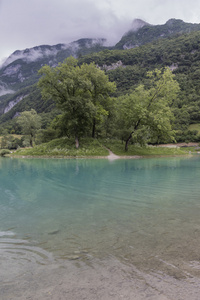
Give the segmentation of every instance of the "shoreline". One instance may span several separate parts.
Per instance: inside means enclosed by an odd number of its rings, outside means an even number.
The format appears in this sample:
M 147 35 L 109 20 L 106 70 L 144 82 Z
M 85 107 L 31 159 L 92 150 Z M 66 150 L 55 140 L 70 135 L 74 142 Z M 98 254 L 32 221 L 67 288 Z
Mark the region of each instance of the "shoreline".
M 118 156 L 114 158 L 110 157 L 110 155 L 106 156 L 45 156 L 47 155 L 41 156 L 22 155 L 7 155 L 3 157 L 5 158 L 10 158 L 31 159 L 106 159 L 112 161 L 122 159 L 142 159 L 147 158 L 145 159 L 157 158 L 161 158 L 180 157 L 190 157 L 197 154 L 193 153 L 187 153 L 185 154 L 177 154 L 161 155 L 157 154 L 149 155 L 141 155 L 143 156 L 136 155 Z
M 145 158 L 145 156 L 140 156 L 136 155 L 132 156 L 120 156 L 114 157 L 116 158 L 109 156 L 111 155 L 105 156 L 46 156 L 48 155 L 40 156 L 22 155 L 8 155 L 4 157 L 11 158 L 21 158 L 25 159 L 26 158 L 30 159 L 34 158 L 38 158 L 43 159 L 41 158 L 48 159 L 106 159 L 110 160 L 125 159 L 138 159 Z
M 78 156 L 50 155 L 22 155 L 11 153 L 7 155 L 5 155 L 5 157 L 18 158 L 26 158 L 30 159 L 34 158 L 47 159 L 107 159 L 111 161 L 119 159 L 138 159 L 147 158 L 176 157 L 180 157 L 191 156 L 199 153 L 193 153 L 191 152 L 183 154 L 172 154 L 174 153 L 168 154 L 159 154 L 129 155 L 117 155 L 113 153 L 110 149 L 105 147 L 109 153 L 109 154 L 105 156 L 106 155 L 100 156 L 102 155 L 95 156 L 89 155 L 82 156 Z M 161 144 L 157 146 L 153 146 L 153 147 L 164 148 L 164 147 L 169 148 L 178 148 L 185 147 L 185 148 L 190 147 L 197 147 L 197 143 L 190 143 L 186 145 L 186 143 L 179 143 L 177 144 Z

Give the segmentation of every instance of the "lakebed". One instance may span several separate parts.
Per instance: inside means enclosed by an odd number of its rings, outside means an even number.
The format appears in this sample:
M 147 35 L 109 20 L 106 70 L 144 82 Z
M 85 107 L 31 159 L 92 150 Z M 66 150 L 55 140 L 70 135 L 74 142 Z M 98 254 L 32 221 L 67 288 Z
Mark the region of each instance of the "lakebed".
M 128 160 L 124 159 L 79 159 L 74 160 L 44 159 L 0 159 L 0 167 L 1 198 L 0 203 L 0 251 L 1 269 L 0 273 L 1 283 L 0 291 L 2 299 L 56 299 L 137 299 L 158 299 L 163 300 L 168 299 L 195 300 L 199 299 L 200 269 L 199 259 L 200 233 L 199 209 L 200 211 L 199 194 L 200 159 L 198 155 L 187 157 L 161 158 Z

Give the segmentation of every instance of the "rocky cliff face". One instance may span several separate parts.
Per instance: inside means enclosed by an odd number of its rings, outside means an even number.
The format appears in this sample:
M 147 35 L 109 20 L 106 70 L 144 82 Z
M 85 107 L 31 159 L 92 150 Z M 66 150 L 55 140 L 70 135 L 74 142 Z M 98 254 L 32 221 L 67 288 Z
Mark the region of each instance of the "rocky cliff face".
M 11 101 L 9 101 L 9 102 L 6 106 L 3 111 L 4 114 L 11 110 L 13 107 L 27 96 L 29 95 L 22 95 L 17 97 L 13 100 Z

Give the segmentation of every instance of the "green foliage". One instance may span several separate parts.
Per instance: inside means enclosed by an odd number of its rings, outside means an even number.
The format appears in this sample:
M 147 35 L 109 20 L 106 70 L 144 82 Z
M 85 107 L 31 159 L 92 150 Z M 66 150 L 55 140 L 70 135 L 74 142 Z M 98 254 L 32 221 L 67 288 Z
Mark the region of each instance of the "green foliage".
M 102 146 L 98 140 L 91 138 L 84 139 L 86 138 L 81 139 L 81 143 L 79 149 L 76 149 L 73 139 L 68 138 L 64 138 L 56 139 L 44 144 L 33 147 L 35 148 L 27 149 L 20 149 L 16 151 L 13 155 L 39 156 L 43 156 L 48 157 L 48 156 L 59 157 L 70 157 L 99 156 L 106 156 L 108 155 L 108 151 Z
M 176 147 L 172 148 L 152 146 L 142 146 L 130 144 L 128 153 L 125 151 L 124 146 L 119 140 L 109 139 L 101 139 L 85 138 L 81 139 L 81 143 L 79 149 L 75 149 L 74 140 L 66 137 L 62 138 L 56 139 L 44 144 L 27 149 L 20 149 L 11 154 L 14 156 L 30 156 L 53 157 L 103 157 L 108 156 L 109 152 L 105 149 L 107 148 L 117 155 L 124 156 L 148 156 L 171 155 L 184 155 L 188 154 L 191 149 L 187 148 L 180 148 Z
M 47 113 L 47 114 L 53 111 L 55 106 L 55 104 L 52 100 L 46 101 L 42 101 L 40 92 L 36 85 L 35 85 L 25 88 L 20 90 L 20 91 L 6 97 L 1 97 L 0 106 L 0 111 L 4 111 L 8 104 L 12 102 L 17 103 L 6 113 L 1 115 L 0 118 L 0 124 L 4 123 L 13 119 L 21 112 L 26 111 L 33 109 L 37 111 L 37 113 Z M 18 100 L 21 99 L 20 101 Z
M 6 132 L 1 138 L 1 148 L 6 149 L 11 149 L 9 150 L 20 148 L 18 147 L 23 147 L 23 138 L 7 134 Z
M 119 67 L 113 70 L 107 71 L 107 73 L 111 82 L 115 82 L 117 86 L 117 91 L 115 95 L 121 95 L 125 93 L 129 92 L 130 89 L 134 89 L 139 83 L 141 83 L 146 74 L 146 70 L 144 68 L 140 68 L 137 64 L 133 66 Z
M 185 143 L 192 142 L 200 142 L 200 135 L 197 130 L 188 130 L 182 131 L 180 130 L 176 132 L 176 141 L 179 142 L 187 142 Z
M 10 154 L 10 151 L 6 149 L 2 149 L 1 151 L 0 149 L 0 156 L 3 157 L 8 154 Z
M 66 45 L 60 44 L 52 46 L 47 45 L 43 45 L 28 49 L 18 53 L 15 53 L 17 57 L 22 56 L 8 65 L 3 66 L 0 69 L 0 75 L 2 84 L 7 88 L 16 91 L 20 90 L 35 84 L 39 78 L 38 71 L 42 65 L 56 65 L 60 62 L 63 62 L 68 56 L 74 55 L 78 57 L 93 52 L 97 52 L 106 48 L 103 45 L 104 40 L 81 39 L 74 42 L 66 48 Z M 37 59 L 34 59 L 33 51 L 38 56 Z M 30 107 L 22 110 L 30 110 Z M 20 54 L 19 56 L 16 54 Z M 36 109 L 35 107 L 32 108 Z
M 139 84 L 146 84 L 147 79 L 145 74 L 149 70 L 151 71 L 156 68 L 160 68 L 168 66 L 172 68 L 180 87 L 179 97 L 173 102 L 173 107 L 182 110 L 175 113 L 176 119 L 176 130 L 180 128 L 184 118 L 185 112 L 189 112 L 189 116 L 188 125 L 200 121 L 200 116 L 199 112 L 200 106 L 200 99 L 199 95 L 200 91 L 199 73 L 200 63 L 200 30 L 189 34 L 183 34 L 177 37 L 158 40 L 154 43 L 127 50 L 116 50 L 94 53 L 81 59 L 81 62 L 95 61 L 99 66 L 110 65 L 120 60 L 124 66 L 107 72 L 111 81 L 116 81 L 118 90 L 117 91 L 117 95 L 122 95 L 125 93 L 130 92 Z M 180 116 L 182 112 L 184 116 Z M 180 118 L 180 125 L 179 122 L 179 116 Z
M 32 108 L 42 115 L 42 129 L 46 130 L 50 126 L 57 131 L 59 129 L 58 136 L 65 135 L 70 136 L 76 132 L 81 136 L 91 136 L 94 130 L 95 137 L 110 137 L 115 136 L 124 139 L 131 128 L 125 127 L 122 120 L 117 119 L 116 102 L 108 97 L 93 97 L 95 93 L 95 81 L 101 73 L 96 70 L 96 63 L 105 70 L 109 66 L 121 60 L 123 66 L 106 71 L 109 81 L 116 82 L 117 90 L 112 90 L 108 94 L 116 97 L 134 93 L 138 86 L 145 86 L 145 90 L 150 88 L 150 81 L 146 74 L 150 71 L 168 66 L 172 69 L 180 88 L 179 95 L 170 105 L 175 118 L 172 127 L 176 135 L 176 140 L 198 140 L 198 135 L 192 130 L 188 129 L 189 125 L 200 122 L 200 41 L 200 31 L 197 25 L 184 23 L 180 20 L 171 20 L 165 24 L 157 26 L 145 26 L 136 33 L 130 32 L 121 41 L 115 50 L 105 49 L 99 45 L 95 45 L 92 54 L 84 55 L 91 51 L 86 49 L 89 41 L 83 39 L 78 42 L 82 50 L 78 53 L 79 59 L 78 61 L 72 59 L 71 69 L 80 70 L 76 72 L 69 72 L 60 65 L 54 69 L 60 71 L 60 89 L 65 95 L 66 87 L 62 75 L 71 73 L 68 82 L 69 84 L 71 79 L 74 83 L 73 87 L 81 87 L 73 96 L 73 100 L 69 101 L 67 105 L 63 103 L 60 111 L 55 109 L 55 99 L 58 104 L 55 95 L 42 102 L 39 89 L 34 84 L 39 78 L 37 71 L 42 64 L 49 63 L 49 59 L 28 63 L 24 61 L 13 62 L 12 66 L 16 68 L 19 63 L 25 80 L 21 82 L 17 78 L 19 72 L 12 76 L 5 76 L 4 69 L 0 70 L 1 81 L 5 79 L 10 88 L 19 89 L 15 94 L 0 96 L 0 115 L 1 133 L 5 128 L 10 133 L 20 133 L 20 129 L 15 117 L 22 111 L 28 111 Z M 153 130 L 142 123 L 131 141 L 142 143 L 150 139 L 154 142 L 163 141 L 163 137 L 158 139 L 158 133 L 155 129 L 158 124 L 154 126 Z M 52 58 L 52 64 L 58 61 L 62 61 L 72 53 L 64 51 L 59 45 L 58 50 L 58 55 Z M 24 98 L 6 113 L 2 114 L 8 104 L 20 97 Z M 144 46 L 131 49 L 121 50 L 123 44 L 129 42 Z M 60 115 L 54 123 L 55 127 L 50 125 L 56 115 Z M 72 121 L 72 106 L 77 114 Z M 75 81 L 76 74 L 80 74 Z M 47 67 L 46 71 L 53 69 Z M 55 70 L 55 76 L 59 77 Z M 162 117 L 158 115 L 158 120 Z
M 125 151 L 124 146 L 124 144 L 119 140 L 110 139 L 106 139 L 101 142 L 114 153 L 117 155 L 122 156 L 164 156 L 162 155 L 167 156 L 181 155 L 185 155 L 190 153 L 191 149 L 187 148 L 180 148 L 175 146 L 175 144 L 173 148 L 154 146 L 150 146 L 146 145 L 147 146 L 141 146 L 137 144 L 130 144 L 129 147 L 129 152 Z
M 35 137 L 37 130 L 40 129 L 41 125 L 41 117 L 37 114 L 35 110 L 31 109 L 30 111 L 25 111 L 21 113 L 17 120 L 18 124 L 21 126 L 23 134 L 28 135 L 29 137 L 30 146 L 32 147 L 33 145 L 33 141 Z
M 140 144 L 149 141 L 158 143 L 173 140 L 174 136 L 174 133 L 171 126 L 171 122 L 173 118 L 173 114 L 170 108 L 171 103 L 175 100 L 179 91 L 179 86 L 171 72 L 167 67 L 163 72 L 157 69 L 153 72 L 149 72 L 148 75 L 149 80 L 147 85 L 151 88 L 146 88 L 142 85 L 138 86 L 135 91 L 130 94 L 125 95 L 119 98 L 118 117 L 121 128 L 125 128 L 130 131 L 126 139 L 126 151 L 128 148 L 128 143 L 132 137 Z
M 108 116 L 110 112 L 110 104 L 112 100 L 110 99 L 109 95 L 115 91 L 116 87 L 115 83 L 109 81 L 108 77 L 103 71 L 96 67 L 94 63 L 92 63 L 89 65 L 83 64 L 81 67 L 82 76 L 87 78 L 87 81 L 88 79 L 90 83 L 89 92 L 89 96 L 93 105 L 94 105 L 95 110 L 92 116 L 92 136 L 94 139 L 96 132 L 96 125 L 101 122 L 105 119 L 102 117 Z
M 50 141 L 59 137 L 59 133 L 58 130 L 56 130 L 50 127 L 46 128 L 48 129 L 42 129 L 38 130 L 36 136 L 35 141 L 36 145 L 43 143 L 46 143 Z
M 189 130 L 193 130 L 197 131 L 198 134 L 200 134 L 200 124 L 192 124 L 189 126 Z
M 113 92 L 115 88 L 114 83 L 109 82 L 108 78 L 103 71 L 99 69 L 92 63 L 89 65 L 84 64 L 80 66 L 77 65 L 77 60 L 71 57 L 62 64 L 55 68 L 50 68 L 49 66 L 45 66 L 40 70 L 40 74 L 43 74 L 38 84 L 41 89 L 42 97 L 45 99 L 54 99 L 57 105 L 63 112 L 61 116 L 57 118 L 57 124 L 63 124 L 61 128 L 66 128 L 67 132 L 66 133 L 78 138 L 88 133 L 88 130 L 95 131 L 94 127 L 96 123 L 101 121 L 103 116 L 108 114 L 107 110 L 109 98 L 109 93 Z

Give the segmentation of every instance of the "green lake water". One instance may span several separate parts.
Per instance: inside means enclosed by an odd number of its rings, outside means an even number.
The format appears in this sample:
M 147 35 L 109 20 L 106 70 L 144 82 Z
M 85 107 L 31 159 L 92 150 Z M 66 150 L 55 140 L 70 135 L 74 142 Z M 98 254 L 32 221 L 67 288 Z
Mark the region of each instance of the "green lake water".
M 0 271 L 0 277 L 3 299 L 18 299 L 17 297 L 9 298 L 20 285 L 19 299 L 26 299 L 20 292 L 29 290 L 30 280 L 37 286 L 42 282 L 41 272 L 54 268 L 54 275 L 60 276 L 63 271 L 62 267 L 72 263 L 80 270 L 85 267 L 92 268 L 97 263 L 115 261 L 114 265 L 121 264 L 132 270 L 140 279 L 142 274 L 166 281 L 167 276 L 177 281 L 192 279 L 192 284 L 199 280 L 200 270 L 200 160 L 199 156 L 184 158 L 162 158 L 133 160 L 129 159 L 120 159 L 112 161 L 104 159 L 71 159 L 67 160 L 51 159 L 0 159 L 0 260 L 2 267 Z M 122 299 L 115 297 L 107 296 L 103 299 Z M 146 299 L 166 299 L 153 296 Z M 185 299 L 182 294 L 179 299 Z M 65 297 L 58 299 L 71 299 Z M 189 299 L 199 299 L 194 297 Z

